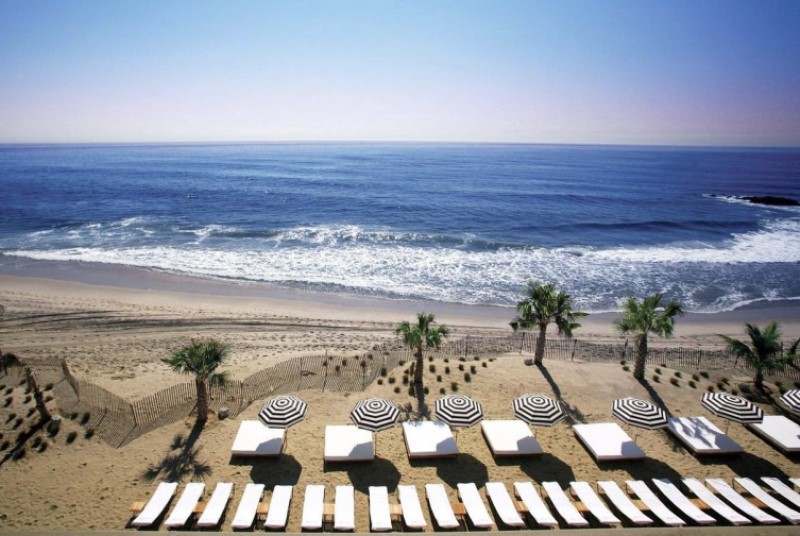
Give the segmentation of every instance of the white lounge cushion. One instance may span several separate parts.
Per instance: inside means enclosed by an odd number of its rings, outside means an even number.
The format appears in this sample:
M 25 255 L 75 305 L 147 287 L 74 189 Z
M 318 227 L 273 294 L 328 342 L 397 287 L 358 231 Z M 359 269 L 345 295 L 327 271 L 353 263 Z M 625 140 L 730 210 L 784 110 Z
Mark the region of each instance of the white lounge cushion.
M 176 482 L 160 482 L 153 494 L 137 517 L 130 523 L 134 527 L 147 527 L 153 524 L 161 515 L 174 495 L 178 485 Z
M 653 523 L 653 520 L 647 516 L 633 503 L 628 495 L 613 481 L 598 481 L 597 483 L 603 493 L 615 506 L 618 510 L 632 522 L 637 525 L 648 525 Z
M 512 527 L 525 527 L 525 522 L 517 510 L 513 501 L 510 496 L 504 483 L 498 482 L 486 482 L 486 492 L 502 522 L 507 526 Z
M 401 506 L 404 522 L 407 527 L 414 529 L 423 529 L 428 525 L 423 514 L 416 487 L 412 485 L 398 485 L 398 499 Z
M 589 522 L 582 516 L 573 503 L 565 493 L 557 482 L 542 482 L 542 486 L 556 510 L 559 513 L 569 526 L 578 527 L 584 527 L 589 526 Z
M 662 479 L 654 478 L 652 480 L 654 484 L 665 497 L 677 508 L 695 522 L 702 525 L 716 524 L 716 520 L 702 511 L 671 482 L 667 479 Z
M 743 448 L 725 434 L 705 417 L 699 416 L 697 417 L 678 417 L 669 419 L 668 428 L 675 435 L 695 454 L 731 454 L 743 452 Z
M 222 516 L 230 498 L 233 488 L 233 483 L 227 482 L 219 482 L 216 487 L 197 522 L 197 527 L 214 527 L 219 525 Z
M 458 483 L 457 487 L 459 495 L 467 513 L 473 525 L 478 528 L 490 528 L 494 526 L 494 522 L 489 514 L 478 490 L 474 483 Z
M 369 502 L 371 530 L 376 532 L 391 531 L 392 527 L 391 517 L 388 494 L 388 490 L 386 486 L 369 486 Z
M 772 415 L 770 416 L 765 416 L 761 423 L 753 424 L 748 425 L 752 430 L 772 444 L 786 452 L 800 452 L 800 425 L 782 415 Z
M 647 508 L 667 526 L 682 526 L 687 525 L 685 521 L 673 513 L 647 486 L 643 481 L 627 480 L 626 484 L 629 490 L 633 492 L 647 507 Z
M 524 456 L 542 454 L 542 449 L 527 424 L 520 420 L 483 420 L 481 424 L 482 433 L 494 456 Z
M 728 483 L 721 479 L 706 479 L 706 483 L 736 508 L 748 516 L 763 524 L 773 524 L 780 523 L 779 519 L 765 512 L 735 491 Z
M 245 487 L 243 494 L 231 525 L 235 529 L 248 529 L 252 527 L 265 485 L 263 484 L 248 483 Z
M 722 501 L 707 488 L 698 480 L 693 478 L 682 479 L 685 486 L 701 500 L 705 503 L 718 514 L 734 525 L 741 525 L 750 524 L 751 520 L 741 514 Z
M 241 422 L 232 446 L 231 451 L 233 455 L 242 456 L 277 456 L 282 452 L 286 430 L 277 428 L 269 428 L 257 420 L 246 420 Z
M 361 461 L 369 461 L 374 459 L 374 449 L 372 433 L 352 425 L 328 425 L 325 429 L 324 452 L 324 460 L 328 462 Z
M 752 480 L 748 478 L 735 478 L 735 482 L 737 483 L 756 499 L 762 502 L 768 508 L 776 512 L 792 524 L 800 523 L 800 513 L 788 507 L 768 493 Z
M 595 423 L 574 425 L 573 429 L 576 435 L 592 454 L 597 461 L 642 459 L 646 456 L 644 452 L 617 423 Z
M 338 485 L 335 490 L 334 519 L 334 530 L 345 531 L 351 531 L 355 530 L 354 492 L 354 487 L 350 485 Z
M 453 456 L 459 453 L 454 437 L 448 425 L 440 421 L 405 421 L 403 425 L 403 432 L 409 458 L 428 458 Z
M 574 481 L 570 483 L 570 487 L 578 498 L 589 510 L 592 514 L 601 524 L 614 526 L 621 524 L 621 520 L 616 517 L 597 495 L 592 487 L 587 482 L 581 481 Z
M 451 529 L 459 527 L 459 523 L 455 516 L 448 496 L 442 484 L 425 484 L 427 498 L 434 518 L 438 526 L 443 529 Z
M 761 477 L 762 481 L 784 498 L 796 506 L 800 508 L 800 494 L 795 491 L 790 487 L 782 482 L 778 479 L 773 477 Z
M 322 528 L 323 524 L 323 516 L 324 502 L 325 486 L 310 484 L 306 486 L 301 526 L 304 530 L 318 530 Z
M 181 496 L 164 524 L 170 528 L 174 528 L 183 527 L 187 522 L 189 518 L 194 512 L 196 506 L 203 494 L 205 485 L 204 483 L 194 482 L 187 484 Z
M 264 524 L 265 528 L 276 529 L 281 529 L 285 527 L 287 523 L 293 488 L 291 485 L 276 485 L 273 490 L 269 506 L 267 517 Z
M 536 490 L 531 482 L 515 482 L 514 485 L 515 492 L 538 525 L 553 527 L 557 527 L 559 523 L 552 515 L 545 502 Z

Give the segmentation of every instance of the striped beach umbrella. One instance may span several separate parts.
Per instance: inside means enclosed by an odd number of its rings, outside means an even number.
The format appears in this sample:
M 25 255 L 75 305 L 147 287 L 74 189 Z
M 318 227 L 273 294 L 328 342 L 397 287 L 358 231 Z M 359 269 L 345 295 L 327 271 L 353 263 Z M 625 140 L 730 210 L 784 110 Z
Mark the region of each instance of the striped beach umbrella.
M 635 427 L 650 430 L 665 428 L 668 424 L 668 419 L 664 410 L 649 401 L 628 397 L 614 400 L 612 404 L 612 415 L 627 424 Z
M 515 417 L 531 425 L 544 426 L 551 426 L 564 419 L 565 415 L 558 401 L 541 394 L 526 394 L 517 398 L 512 401 L 512 406 Z
M 460 395 L 450 395 L 437 400 L 435 404 L 435 411 L 437 419 L 454 428 L 465 427 L 469 427 L 480 422 L 484 418 L 481 404 L 466 396 Z
M 794 389 L 786 392 L 779 398 L 787 407 L 792 413 L 800 414 L 800 389 Z
M 705 392 L 702 398 L 701 402 L 703 406 L 715 415 L 740 424 L 759 423 L 763 421 L 763 411 L 751 402 L 741 397 L 727 393 L 711 392 Z
M 305 417 L 307 410 L 307 404 L 301 399 L 294 395 L 283 395 L 274 398 L 266 402 L 259 412 L 258 419 L 264 424 L 269 427 L 276 428 L 288 428 L 302 421 Z
M 370 398 L 358 402 L 354 407 L 350 415 L 351 419 L 357 427 L 373 432 L 377 432 L 388 429 L 396 425 L 400 415 L 400 413 L 396 405 L 391 401 L 379 398 Z

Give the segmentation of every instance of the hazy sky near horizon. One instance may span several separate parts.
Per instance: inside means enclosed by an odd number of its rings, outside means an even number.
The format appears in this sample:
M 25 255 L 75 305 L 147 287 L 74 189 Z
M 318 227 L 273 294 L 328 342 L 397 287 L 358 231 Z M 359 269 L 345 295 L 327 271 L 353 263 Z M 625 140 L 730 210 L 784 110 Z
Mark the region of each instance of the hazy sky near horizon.
M 672 144 L 687 145 L 800 145 L 800 0 L 560 0 L 249 1 L 157 0 L 0 0 L 0 142 L 140 142 L 345 140 Z

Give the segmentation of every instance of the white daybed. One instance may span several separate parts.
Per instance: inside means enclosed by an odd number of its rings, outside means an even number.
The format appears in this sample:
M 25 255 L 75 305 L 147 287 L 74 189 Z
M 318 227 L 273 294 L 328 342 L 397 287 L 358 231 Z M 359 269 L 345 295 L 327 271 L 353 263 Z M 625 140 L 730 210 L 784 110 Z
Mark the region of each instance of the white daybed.
M 449 426 L 440 421 L 408 421 L 403 423 L 403 432 L 409 459 L 422 458 L 447 457 L 458 455 L 458 448 Z
M 748 425 L 750 429 L 770 443 L 785 452 L 800 452 L 800 425 L 784 416 L 765 416 L 761 423 Z
M 324 451 L 324 462 L 369 461 L 374 460 L 374 449 L 372 433 L 352 425 L 329 425 L 325 428 Z
M 277 428 L 270 428 L 266 426 L 258 420 L 244 420 L 241 423 L 233 444 L 231 450 L 233 455 L 238 456 L 277 456 L 281 454 L 283 448 L 285 435 L 285 430 Z
M 645 453 L 617 423 L 594 423 L 574 425 L 573 429 L 576 435 L 591 453 L 597 461 L 641 459 L 645 457 Z
M 524 456 L 542 454 L 542 449 L 526 423 L 520 420 L 483 420 L 481 424 L 482 433 L 494 457 L 513 456 Z
M 696 455 L 715 454 L 735 454 L 743 452 L 743 448 L 725 434 L 705 417 L 699 416 L 695 417 L 684 417 L 670 418 L 668 424 L 669 431 L 679 438 L 682 443 Z

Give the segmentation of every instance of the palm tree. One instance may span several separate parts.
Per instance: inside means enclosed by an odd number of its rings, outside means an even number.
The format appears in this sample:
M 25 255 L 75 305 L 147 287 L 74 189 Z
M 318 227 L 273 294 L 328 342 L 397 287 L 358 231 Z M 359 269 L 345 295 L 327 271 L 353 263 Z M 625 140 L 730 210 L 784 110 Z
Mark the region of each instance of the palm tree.
M 661 305 L 663 294 L 658 293 L 639 301 L 634 298 L 629 298 L 622 304 L 623 310 L 623 317 L 615 321 L 616 328 L 622 334 L 634 333 L 637 347 L 637 353 L 633 375 L 636 379 L 643 380 L 645 375 L 645 365 L 648 352 L 648 334 L 652 333 L 665 338 L 672 337 L 676 316 L 681 316 L 684 312 L 681 304 L 675 301 L 671 301 L 665 305 Z
M 531 330 L 538 326 L 539 331 L 534 358 L 535 365 L 542 365 L 546 341 L 546 333 L 548 326 L 551 322 L 556 324 L 559 333 L 571 338 L 573 330 L 581 326 L 576 320 L 589 314 L 573 310 L 571 296 L 560 290 L 554 284 L 544 284 L 534 281 L 528 281 L 524 288 L 525 298 L 517 304 L 518 317 L 510 323 L 513 329 L 523 328 Z
M 415 359 L 414 382 L 421 385 L 423 381 L 423 371 L 424 363 L 423 354 L 424 348 L 438 348 L 441 344 L 443 339 L 447 337 L 450 331 L 447 326 L 443 325 L 432 327 L 435 317 L 433 314 L 428 314 L 424 313 L 417 313 L 417 322 L 415 325 L 407 321 L 403 321 L 396 329 L 396 333 L 402 337 L 403 343 L 414 351 Z
M 209 405 L 208 385 L 216 385 L 223 384 L 226 380 L 226 373 L 216 372 L 217 368 L 224 364 L 229 354 L 229 345 L 214 339 L 192 339 L 191 343 L 173 352 L 172 357 L 161 360 L 168 365 L 176 372 L 194 375 L 197 394 L 197 421 L 206 421 L 208 417 Z
M 29 365 L 21 360 L 14 353 L 4 353 L 0 352 L 0 372 L 5 374 L 9 368 L 18 368 L 22 369 L 25 375 L 28 389 L 33 395 L 37 411 L 39 412 L 41 423 L 47 423 L 52 419 L 52 415 L 46 405 L 43 394 L 36 378 L 35 372 Z
M 762 330 L 757 326 L 747 323 L 745 332 L 749 336 L 751 344 L 749 347 L 745 342 L 723 335 L 718 335 L 725 340 L 730 351 L 735 355 L 744 359 L 749 365 L 755 369 L 754 384 L 756 388 L 762 391 L 765 373 L 782 369 L 788 364 L 792 364 L 797 359 L 797 349 L 800 342 L 800 337 L 791 345 L 787 354 L 783 354 L 783 348 L 780 339 L 782 335 L 776 322 L 772 321 Z

